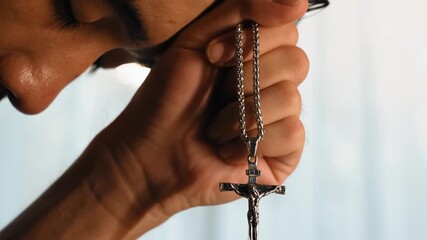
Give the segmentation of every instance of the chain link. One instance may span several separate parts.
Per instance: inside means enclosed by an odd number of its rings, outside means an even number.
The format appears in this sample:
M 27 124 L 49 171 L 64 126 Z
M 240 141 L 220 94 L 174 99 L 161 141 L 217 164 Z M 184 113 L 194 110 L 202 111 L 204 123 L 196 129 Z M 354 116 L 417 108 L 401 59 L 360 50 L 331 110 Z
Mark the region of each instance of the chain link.
M 259 141 L 264 137 L 265 132 L 262 119 L 260 97 L 260 78 L 259 63 L 260 53 L 259 55 L 260 48 L 259 37 L 260 39 L 259 30 L 259 25 L 256 23 L 252 23 L 253 47 L 253 87 L 254 109 L 258 133 L 257 133 L 256 137 L 249 137 L 247 132 L 246 125 L 246 116 L 245 101 L 244 88 L 243 51 L 243 43 L 244 39 L 243 24 L 238 24 L 236 28 L 236 33 L 237 67 L 237 87 L 239 107 L 239 116 L 240 136 L 243 141 L 247 142 L 252 140 Z

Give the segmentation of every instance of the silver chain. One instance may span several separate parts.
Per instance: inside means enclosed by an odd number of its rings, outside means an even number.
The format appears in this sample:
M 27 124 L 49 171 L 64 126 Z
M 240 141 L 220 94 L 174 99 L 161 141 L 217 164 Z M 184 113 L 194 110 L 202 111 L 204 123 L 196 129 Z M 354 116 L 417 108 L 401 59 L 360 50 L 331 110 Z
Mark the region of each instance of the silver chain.
M 259 30 L 259 25 L 256 23 L 252 23 L 253 47 L 253 85 L 254 111 L 256 119 L 257 128 L 258 132 L 256 137 L 249 137 L 247 132 L 246 125 L 245 97 L 244 92 L 244 81 L 243 58 L 243 24 L 238 24 L 236 28 L 237 67 L 237 87 L 239 107 L 239 113 L 240 135 L 241 139 L 245 142 L 255 141 L 257 142 L 261 140 L 264 136 L 265 132 L 262 119 L 260 97 L 260 82 L 259 61 L 260 53 L 259 55 L 260 48 L 259 37 L 260 39 Z M 254 153 L 256 153 L 256 148 Z

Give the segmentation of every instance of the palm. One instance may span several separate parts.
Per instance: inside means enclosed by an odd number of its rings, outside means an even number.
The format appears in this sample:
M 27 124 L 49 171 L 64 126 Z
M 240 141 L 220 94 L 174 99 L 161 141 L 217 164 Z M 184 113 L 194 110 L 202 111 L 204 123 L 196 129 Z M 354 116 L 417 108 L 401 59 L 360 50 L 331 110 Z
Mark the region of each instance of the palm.
M 180 197 L 184 196 L 189 205 L 196 205 L 217 204 L 232 200 L 236 198 L 235 194 L 219 193 L 218 184 L 222 181 L 244 182 L 248 180 L 245 175 L 246 163 L 244 157 L 239 165 L 231 165 L 218 157 L 216 146 L 209 142 L 205 136 L 208 121 L 216 114 L 212 103 L 216 100 L 211 98 L 215 84 L 218 80 L 219 70 L 214 67 L 207 62 L 203 53 L 179 48 L 170 48 L 158 62 L 147 79 L 144 85 L 137 94 L 133 102 L 136 103 L 142 117 L 140 124 L 143 133 L 156 147 L 146 150 L 157 159 L 155 163 L 144 160 L 143 165 L 147 169 L 148 177 L 153 180 L 154 188 L 166 189 L 159 185 L 170 185 Z M 269 181 L 273 175 L 265 162 L 261 167 L 263 171 L 263 179 Z M 170 193 L 159 193 L 159 198 L 170 197 Z
M 237 198 L 238 196 L 233 193 L 223 193 L 219 191 L 219 182 L 225 182 L 246 183 L 248 180 L 245 171 L 247 167 L 246 161 L 242 156 L 242 160 L 240 164 L 232 164 L 226 163 L 223 159 L 219 158 L 215 151 L 211 150 L 211 146 L 195 139 L 194 141 L 189 141 L 185 148 L 189 148 L 184 152 L 192 153 L 182 157 L 184 157 L 188 166 L 192 166 L 186 170 L 188 171 L 185 175 L 194 176 L 195 180 L 188 186 L 187 195 L 192 197 L 197 204 L 198 205 L 209 205 L 223 203 Z M 263 181 L 272 184 L 277 184 L 271 177 L 271 168 L 265 163 L 260 166 L 263 171 Z

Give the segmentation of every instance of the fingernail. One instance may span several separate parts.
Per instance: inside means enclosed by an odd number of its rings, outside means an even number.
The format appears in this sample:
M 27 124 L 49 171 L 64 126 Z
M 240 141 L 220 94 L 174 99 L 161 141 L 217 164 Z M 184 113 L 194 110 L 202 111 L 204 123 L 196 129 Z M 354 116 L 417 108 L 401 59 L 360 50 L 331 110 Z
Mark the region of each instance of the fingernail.
M 210 43 L 207 49 L 207 55 L 209 60 L 212 64 L 221 65 L 226 63 L 230 61 L 234 56 L 234 47 L 233 45 L 226 42 L 220 41 L 222 42 L 216 42 Z
M 294 5 L 302 0 L 271 0 L 274 2 L 282 5 L 286 5 L 290 6 Z

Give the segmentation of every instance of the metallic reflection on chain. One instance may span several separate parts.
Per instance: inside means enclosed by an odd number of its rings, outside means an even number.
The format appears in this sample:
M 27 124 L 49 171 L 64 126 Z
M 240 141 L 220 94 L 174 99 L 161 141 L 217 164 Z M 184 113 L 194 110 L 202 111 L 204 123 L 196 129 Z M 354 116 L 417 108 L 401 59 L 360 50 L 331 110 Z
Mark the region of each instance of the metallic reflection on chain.
M 254 110 L 257 124 L 258 132 L 256 136 L 252 137 L 247 135 L 245 116 L 244 76 L 243 69 L 243 25 L 239 24 L 236 28 L 237 65 L 237 79 L 238 83 L 237 90 L 238 94 L 239 110 L 240 138 L 247 144 L 249 154 L 247 158 L 248 166 L 246 173 L 248 180 L 248 184 L 226 183 L 220 183 L 220 191 L 233 191 L 240 196 L 248 199 L 248 211 L 247 215 L 249 228 L 249 240 L 258 240 L 259 206 L 260 199 L 272 193 L 285 194 L 285 186 L 261 185 L 257 184 L 258 177 L 261 176 L 261 171 L 257 169 L 258 159 L 256 154 L 259 141 L 264 137 L 264 128 L 262 118 L 260 102 L 259 58 L 259 27 L 257 23 L 252 23 L 253 41 L 253 73 L 254 105 Z
M 240 196 L 248 199 L 248 211 L 247 215 L 249 228 L 249 240 L 258 240 L 259 208 L 260 199 L 272 193 L 285 194 L 285 186 L 263 185 L 257 184 L 257 180 L 261 175 L 261 171 L 257 169 L 258 160 L 257 151 L 258 144 L 263 138 L 265 134 L 261 112 L 260 95 L 260 83 L 259 60 L 260 56 L 259 27 L 257 23 L 252 23 L 253 43 L 253 84 L 254 110 L 258 132 L 256 136 L 248 136 L 246 125 L 245 97 L 244 92 L 243 52 L 243 23 L 236 26 L 237 78 L 237 88 L 239 108 L 239 116 L 240 136 L 243 142 L 247 144 L 249 154 L 247 158 L 248 166 L 246 173 L 248 180 L 248 184 L 226 183 L 220 183 L 219 187 L 221 191 L 233 191 Z M 307 12 L 323 8 L 329 5 L 328 0 L 309 0 L 309 7 Z

